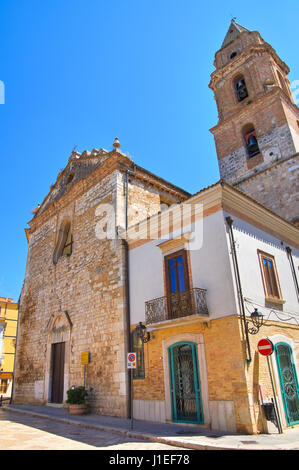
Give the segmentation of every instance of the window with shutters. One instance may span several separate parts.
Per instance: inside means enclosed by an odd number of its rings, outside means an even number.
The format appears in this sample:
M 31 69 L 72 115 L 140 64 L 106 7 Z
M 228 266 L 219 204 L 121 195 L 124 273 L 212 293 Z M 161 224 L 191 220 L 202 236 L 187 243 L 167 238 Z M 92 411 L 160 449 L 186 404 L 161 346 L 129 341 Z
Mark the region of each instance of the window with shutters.
M 266 298 L 271 299 L 282 299 L 281 293 L 277 271 L 276 266 L 275 260 L 273 256 L 268 254 L 261 251 L 258 251 L 259 260 L 260 264 L 262 277 L 265 293 Z
M 181 250 L 177 252 L 164 257 L 165 266 L 166 282 L 167 304 L 167 315 L 168 319 L 176 318 L 192 314 L 192 298 L 190 290 L 189 270 L 188 269 L 187 254 L 185 250 Z

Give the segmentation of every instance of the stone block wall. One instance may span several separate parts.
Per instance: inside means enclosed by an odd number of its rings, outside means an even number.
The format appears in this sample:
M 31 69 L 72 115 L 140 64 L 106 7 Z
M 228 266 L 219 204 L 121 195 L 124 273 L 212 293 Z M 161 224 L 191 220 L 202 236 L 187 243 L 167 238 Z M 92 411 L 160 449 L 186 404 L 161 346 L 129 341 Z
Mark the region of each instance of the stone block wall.
M 237 186 L 239 189 L 281 216 L 290 221 L 295 222 L 299 217 L 298 205 L 299 185 L 299 153 L 292 158 L 287 159 L 280 163 L 280 162 L 266 170 L 242 181 Z
M 117 235 L 117 225 L 124 226 L 126 194 L 124 188 L 126 164 L 130 169 L 132 162 L 121 153 L 113 151 L 100 157 L 99 165 L 92 159 L 93 171 L 87 161 L 85 165 L 86 154 L 82 154 L 82 163 L 76 154 L 57 180 L 56 186 L 45 200 L 37 214 L 30 223 L 27 263 L 20 304 L 20 323 L 17 349 L 14 398 L 14 403 L 46 403 L 51 401 L 52 371 L 51 353 L 53 344 L 61 342 L 65 343 L 63 403 L 65 403 L 67 388 L 83 385 L 85 379 L 87 388 L 91 390 L 89 400 L 93 410 L 102 414 L 126 417 L 128 406 L 128 391 L 126 361 L 128 328 L 127 324 L 125 250 L 124 243 Z M 161 202 L 159 194 L 164 192 L 153 182 L 144 181 L 140 178 L 131 178 L 129 185 L 129 222 L 133 223 L 159 211 Z M 70 221 L 73 240 L 72 254 L 59 257 L 57 263 L 53 263 L 53 255 L 62 223 L 66 218 Z M 81 363 L 81 352 L 89 351 L 90 361 L 85 370 Z M 67 183 L 68 169 L 75 172 L 72 186 Z M 184 197 L 183 190 L 180 196 Z
M 52 343 L 62 341 L 66 343 L 66 353 L 64 399 L 66 399 L 66 389 L 73 385 L 83 385 L 84 377 L 84 370 L 81 364 L 81 352 L 89 350 L 91 361 L 87 367 L 86 382 L 87 387 L 92 388 L 91 401 L 93 408 L 104 414 L 114 414 L 118 416 L 126 416 L 126 385 L 125 362 L 126 329 L 125 314 L 124 277 L 123 272 L 124 254 L 121 240 L 99 240 L 96 235 L 96 225 L 98 221 L 95 210 L 99 204 L 108 200 L 115 206 L 116 195 L 115 188 L 116 173 L 114 173 L 65 206 L 58 214 L 31 234 L 26 275 L 21 302 L 15 393 L 14 398 L 15 402 L 47 402 L 51 400 L 51 355 L 49 349 Z M 66 215 L 71 219 L 73 239 L 73 251 L 71 256 L 62 256 L 55 265 L 52 260 L 57 231 L 61 221 Z M 56 320 L 62 318 L 57 326 Z

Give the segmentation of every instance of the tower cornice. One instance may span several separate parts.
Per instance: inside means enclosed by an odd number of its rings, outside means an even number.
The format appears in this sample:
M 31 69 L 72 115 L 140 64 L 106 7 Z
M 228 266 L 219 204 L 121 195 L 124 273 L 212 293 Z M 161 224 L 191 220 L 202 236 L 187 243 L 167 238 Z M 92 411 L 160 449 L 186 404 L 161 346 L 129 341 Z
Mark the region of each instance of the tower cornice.
M 265 44 L 255 45 L 249 47 L 233 60 L 221 67 L 212 72 L 211 76 L 211 80 L 209 86 L 214 92 L 216 83 L 220 80 L 225 78 L 236 69 L 243 65 L 247 59 L 254 55 L 259 55 L 265 53 L 270 54 L 283 71 L 288 75 L 290 72 L 288 65 L 283 61 L 279 57 L 273 47 L 267 43 L 263 43 Z

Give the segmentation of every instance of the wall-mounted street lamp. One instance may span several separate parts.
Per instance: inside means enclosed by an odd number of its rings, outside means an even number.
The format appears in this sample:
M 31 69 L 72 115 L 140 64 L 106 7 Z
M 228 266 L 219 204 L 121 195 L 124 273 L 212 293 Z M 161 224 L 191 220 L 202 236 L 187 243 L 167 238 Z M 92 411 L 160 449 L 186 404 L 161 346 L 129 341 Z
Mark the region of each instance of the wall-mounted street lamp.
M 248 328 L 249 321 L 248 323 L 247 321 L 247 328 L 249 333 L 252 334 L 257 334 L 264 322 L 264 316 L 263 314 L 259 312 L 257 308 L 254 309 L 254 312 L 251 313 L 250 317 L 253 324 L 253 326 L 252 328 Z
M 141 339 L 144 344 L 150 340 L 150 332 L 148 332 L 146 326 L 141 323 L 143 322 L 139 322 L 135 329 L 137 333 L 137 337 Z

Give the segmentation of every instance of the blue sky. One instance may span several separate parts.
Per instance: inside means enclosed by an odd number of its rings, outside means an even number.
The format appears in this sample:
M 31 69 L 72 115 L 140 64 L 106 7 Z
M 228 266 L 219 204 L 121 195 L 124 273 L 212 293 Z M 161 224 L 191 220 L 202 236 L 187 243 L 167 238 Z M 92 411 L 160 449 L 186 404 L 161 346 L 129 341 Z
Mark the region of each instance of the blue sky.
M 115 136 L 119 137 L 123 149 L 139 165 L 192 193 L 218 180 L 219 176 L 215 147 L 210 130 L 217 122 L 217 111 L 212 92 L 208 87 L 213 67 L 214 54 L 220 47 L 229 26 L 232 15 L 237 17 L 237 22 L 252 30 L 258 30 L 291 68 L 290 81 L 299 79 L 298 48 L 297 34 L 299 9 L 299 0 L 284 0 L 282 9 L 278 9 L 279 2 L 254 0 L 249 3 L 232 0 L 208 2 L 196 0 L 25 0 L 0 0 L 0 79 L 5 85 L 5 104 L 0 106 L 0 145 L 1 167 L 0 295 L 18 299 L 23 282 L 27 251 L 27 243 L 24 230 L 32 216 L 31 211 L 46 196 L 60 169 L 64 168 L 74 146 L 80 151 L 103 147 L 110 150 Z

